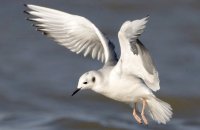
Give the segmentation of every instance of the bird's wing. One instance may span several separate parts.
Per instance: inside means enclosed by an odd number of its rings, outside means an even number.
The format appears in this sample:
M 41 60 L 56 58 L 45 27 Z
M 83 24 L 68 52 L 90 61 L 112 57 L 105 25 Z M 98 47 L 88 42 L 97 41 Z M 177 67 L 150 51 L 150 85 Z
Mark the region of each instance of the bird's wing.
M 158 73 L 152 60 L 148 50 L 145 47 L 139 40 L 138 38 L 144 30 L 148 17 L 144 18 L 139 20 L 130 21 L 126 21 L 122 26 L 118 34 L 120 45 L 121 51 L 121 55 L 119 60 L 116 66 L 115 70 L 119 71 L 123 74 L 133 75 L 136 76 L 144 81 L 146 85 L 154 91 L 160 90 Z
M 117 60 L 115 51 L 114 50 L 114 46 L 99 30 L 94 24 L 87 19 L 83 17 L 75 15 L 52 9 L 44 7 L 33 5 L 27 5 L 25 6 L 29 9 L 25 11 L 25 12 L 31 16 L 27 19 L 34 22 L 33 26 L 34 26 L 38 29 L 36 30 L 43 32 L 43 34 L 54 39 L 57 43 L 64 46 L 74 52 L 78 54 L 81 53 L 85 56 L 90 55 L 93 59 L 97 59 L 100 60 L 106 64 L 107 63 Z

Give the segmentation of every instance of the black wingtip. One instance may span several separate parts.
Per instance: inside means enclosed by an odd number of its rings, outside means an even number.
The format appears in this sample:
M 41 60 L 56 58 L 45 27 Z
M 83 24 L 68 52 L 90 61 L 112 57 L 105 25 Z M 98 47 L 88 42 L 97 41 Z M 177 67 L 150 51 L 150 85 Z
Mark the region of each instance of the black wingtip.
M 148 21 L 150 17 L 150 15 L 146 15 L 147 16 L 143 18 L 145 19 L 143 20 Z
M 22 11 L 26 14 L 30 15 L 30 13 L 26 10 Z
M 48 34 L 49 33 L 40 29 L 42 28 L 37 28 L 36 26 L 36 31 L 42 32 L 43 35 L 47 36 Z
M 37 28 L 40 29 L 41 29 L 41 27 L 37 25 L 34 23 L 33 22 L 32 26 Z M 40 31 L 40 30 L 39 29 L 39 31 Z
M 147 16 L 146 14 L 146 18 L 149 19 L 150 17 L 149 13 Z
M 43 35 L 47 36 L 49 34 L 46 32 L 42 32 Z
M 33 21 L 34 22 L 31 18 L 24 18 L 29 21 Z
M 22 4 L 26 7 L 28 7 L 28 4 Z
M 37 31 L 40 31 L 45 32 L 40 29 L 44 29 L 43 28 L 34 23 L 31 25 L 36 28 Z

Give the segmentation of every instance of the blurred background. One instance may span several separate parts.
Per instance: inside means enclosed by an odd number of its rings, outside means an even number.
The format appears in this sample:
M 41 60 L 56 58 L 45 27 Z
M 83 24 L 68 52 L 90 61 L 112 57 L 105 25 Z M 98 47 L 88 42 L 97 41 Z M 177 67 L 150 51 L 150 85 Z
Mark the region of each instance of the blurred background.
M 200 0 L 180 0 L 166 1 L 154 0 L 150 1 L 142 0 L 53 0 L 22 0 L 18 1 L 8 0 L 1 0 L 0 5 L 0 85 L 0 130 L 137 130 L 181 130 L 200 130 L 200 73 Z M 119 55 L 119 48 L 117 34 L 120 27 L 124 21 L 138 19 L 150 14 L 150 19 L 144 32 L 140 39 L 150 51 L 159 71 L 161 83 L 161 90 L 155 94 L 159 97 L 172 105 L 174 114 L 172 120 L 166 125 L 159 125 L 155 122 L 151 121 L 148 127 L 142 125 L 138 125 L 132 116 L 132 110 L 128 105 L 111 100 L 88 90 L 79 92 L 75 97 L 70 97 L 76 87 L 80 75 L 89 70 L 94 69 L 98 69 L 103 65 L 97 61 L 74 54 L 63 47 L 56 44 L 50 39 L 35 31 L 30 22 L 24 19 L 28 16 L 22 12 L 25 10 L 24 3 L 29 4 L 34 4 L 48 7 L 83 16 L 89 19 L 116 44 L 116 50 Z

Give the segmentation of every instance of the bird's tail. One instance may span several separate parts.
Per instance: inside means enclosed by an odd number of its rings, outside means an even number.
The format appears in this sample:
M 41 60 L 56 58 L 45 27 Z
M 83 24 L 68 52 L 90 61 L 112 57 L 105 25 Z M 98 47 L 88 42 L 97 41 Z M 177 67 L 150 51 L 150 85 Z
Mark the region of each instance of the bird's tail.
M 154 120 L 159 123 L 167 124 L 165 123 L 168 122 L 172 116 L 173 112 L 172 114 L 172 109 L 170 105 L 167 103 L 155 97 L 151 97 L 146 100 L 148 108 L 146 109 L 152 118 Z

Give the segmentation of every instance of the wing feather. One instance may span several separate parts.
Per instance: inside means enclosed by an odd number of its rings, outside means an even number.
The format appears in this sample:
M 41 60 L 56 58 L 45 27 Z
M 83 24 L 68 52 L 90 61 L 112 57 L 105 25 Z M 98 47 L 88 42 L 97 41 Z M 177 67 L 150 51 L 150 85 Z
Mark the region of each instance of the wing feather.
M 29 10 L 26 11 L 30 16 L 29 20 L 34 22 L 33 26 L 34 26 L 38 29 L 36 30 L 43 32 L 46 36 L 50 37 L 59 44 L 64 46 L 73 52 L 77 53 L 77 54 L 81 53 L 85 56 L 90 55 L 93 59 L 97 59 L 102 61 L 103 62 L 107 63 L 111 61 L 117 61 L 117 58 L 113 47 L 110 46 L 111 43 L 109 41 L 99 30 L 94 24 L 87 19 L 83 17 L 76 15 L 74 15 L 60 11 L 44 7 L 33 5 L 26 5 Z
M 131 21 L 126 21 L 122 26 L 118 34 L 121 50 L 121 55 L 119 61 L 123 61 L 122 62 L 118 62 L 116 66 L 119 70 L 120 69 L 122 68 L 122 72 L 126 74 L 130 74 L 138 77 L 142 79 L 146 84 L 146 85 L 154 91 L 160 90 L 158 73 L 151 57 L 149 52 L 145 47 L 138 39 L 138 38 L 144 30 L 147 22 L 148 16 L 144 18 L 139 20 Z

